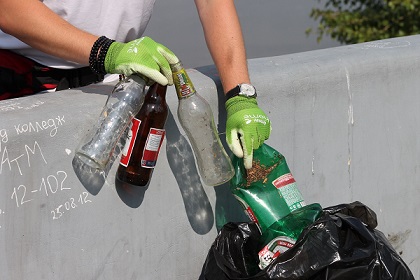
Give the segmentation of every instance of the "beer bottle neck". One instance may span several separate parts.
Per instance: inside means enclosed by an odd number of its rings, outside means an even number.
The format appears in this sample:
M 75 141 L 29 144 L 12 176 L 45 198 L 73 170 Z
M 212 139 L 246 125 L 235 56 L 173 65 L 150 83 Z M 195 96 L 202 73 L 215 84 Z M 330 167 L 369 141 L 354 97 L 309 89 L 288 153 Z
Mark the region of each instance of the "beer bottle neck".
M 182 99 L 190 96 L 196 93 L 194 86 L 185 70 L 180 62 L 179 63 L 172 65 L 171 66 L 173 74 L 173 78 L 178 98 L 178 99 Z
M 148 101 L 155 100 L 159 99 L 161 102 L 165 102 L 167 86 L 163 86 L 157 83 L 154 83 L 154 84 L 150 86 L 146 96 L 145 99 L 145 103 L 148 103 Z
M 167 85 L 163 86 L 159 84 L 157 84 L 156 90 L 156 94 L 164 101 L 166 97 Z

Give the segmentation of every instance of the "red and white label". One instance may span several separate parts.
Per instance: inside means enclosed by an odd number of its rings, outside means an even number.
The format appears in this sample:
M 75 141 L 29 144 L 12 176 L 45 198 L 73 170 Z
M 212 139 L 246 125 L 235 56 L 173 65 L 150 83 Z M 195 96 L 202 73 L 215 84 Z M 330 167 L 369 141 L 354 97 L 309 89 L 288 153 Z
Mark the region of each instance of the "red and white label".
M 276 237 L 260 250 L 258 254 L 260 262 L 259 261 L 259 266 L 262 270 L 263 269 L 269 265 L 272 261 L 285 252 L 294 246 L 295 242 L 295 240 L 289 237 L 285 236 L 279 236 L 277 237 Z
M 165 129 L 150 128 L 143 152 L 143 155 L 141 161 L 141 166 L 144 168 L 154 168 L 156 164 L 158 156 L 165 134 Z
M 126 142 L 122 152 L 122 155 L 119 163 L 125 167 L 127 167 L 131 157 L 132 152 L 135 142 L 139 128 L 140 128 L 141 120 L 134 118 L 133 118 L 130 129 L 129 130 Z
M 240 202 L 240 203 L 243 208 L 243 209 L 245 213 L 250 219 L 251 221 L 255 223 L 259 226 L 259 223 L 257 218 L 252 209 L 243 199 L 236 195 L 233 196 Z
M 278 189 L 282 187 L 286 186 L 290 184 L 295 183 L 295 180 L 292 174 L 290 172 L 279 177 L 271 183 Z
M 257 224 L 259 224 L 257 219 L 253 211 L 249 205 L 245 210 L 245 211 L 247 215 L 250 219 L 253 222 Z

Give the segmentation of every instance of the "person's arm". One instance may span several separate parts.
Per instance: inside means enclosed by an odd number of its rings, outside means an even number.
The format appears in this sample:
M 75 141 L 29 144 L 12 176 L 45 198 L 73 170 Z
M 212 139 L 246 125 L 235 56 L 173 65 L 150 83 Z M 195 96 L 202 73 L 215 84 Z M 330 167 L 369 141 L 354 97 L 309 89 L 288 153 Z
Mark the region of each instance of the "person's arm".
M 225 93 L 236 86 L 241 83 L 250 83 L 247 65 L 245 47 L 241 28 L 233 0 L 195 0 L 200 19 L 203 27 L 205 39 L 214 62 L 220 75 L 221 80 Z
M 83 31 L 75 27 L 67 22 L 52 11 L 39 0 L 18 0 L 14 1 L 6 0 L 0 0 L 0 28 L 5 32 L 19 39 L 32 47 L 48 54 L 85 65 L 89 65 L 89 56 L 92 46 L 98 37 Z
M 271 132 L 271 123 L 265 114 L 258 106 L 255 94 L 243 96 L 247 91 L 245 88 L 251 89 L 251 93 L 253 87 L 249 85 L 237 87 L 240 84 L 250 84 L 250 79 L 247 66 L 246 54 L 241 27 L 233 0 L 195 0 L 196 5 L 203 28 L 204 34 L 208 48 L 218 71 L 226 97 L 226 101 L 225 105 L 227 113 L 226 128 L 226 141 L 230 149 L 237 157 L 244 158 L 244 167 L 249 170 L 252 166 L 253 150 L 258 149 L 268 138 Z
M 18 0 L 14 1 L 6 0 L 0 0 L 0 28 L 5 32 L 17 38 L 32 47 L 48 54 L 84 65 L 90 65 L 93 71 L 103 74 L 108 73 L 115 73 L 128 75 L 137 74 L 147 78 L 150 83 L 154 81 L 164 85 L 173 83 L 169 64 L 177 62 L 178 58 L 169 49 L 147 37 L 143 37 L 127 43 L 114 42 L 110 39 L 98 40 L 99 37 L 79 29 L 67 22 L 38 0 Z M 93 51 L 91 65 L 88 61 Z M 129 51 L 132 48 L 136 48 L 136 52 Z M 94 48 L 95 41 L 98 47 Z

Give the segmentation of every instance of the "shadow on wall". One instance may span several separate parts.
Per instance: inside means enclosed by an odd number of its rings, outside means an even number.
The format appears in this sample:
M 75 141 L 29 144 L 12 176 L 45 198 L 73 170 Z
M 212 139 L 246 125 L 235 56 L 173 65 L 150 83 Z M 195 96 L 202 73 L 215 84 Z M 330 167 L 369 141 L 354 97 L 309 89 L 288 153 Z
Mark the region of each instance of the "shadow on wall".
M 194 231 L 199 234 L 205 234 L 209 232 L 213 226 L 214 217 L 212 208 L 200 178 L 195 162 L 193 151 L 186 137 L 181 134 L 174 119 L 173 113 L 169 112 L 166 124 L 166 133 L 167 141 L 166 150 L 168 162 L 177 182 L 183 199 L 188 219 Z

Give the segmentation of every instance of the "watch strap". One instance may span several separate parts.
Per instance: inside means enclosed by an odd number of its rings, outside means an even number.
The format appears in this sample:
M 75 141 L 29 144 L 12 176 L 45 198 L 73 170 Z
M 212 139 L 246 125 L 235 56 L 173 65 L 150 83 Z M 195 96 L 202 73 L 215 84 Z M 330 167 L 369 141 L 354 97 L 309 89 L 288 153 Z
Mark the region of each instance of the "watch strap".
M 240 91 L 240 87 L 238 84 L 237 86 L 227 92 L 225 95 L 226 100 L 227 100 L 236 96 L 239 95 Z

